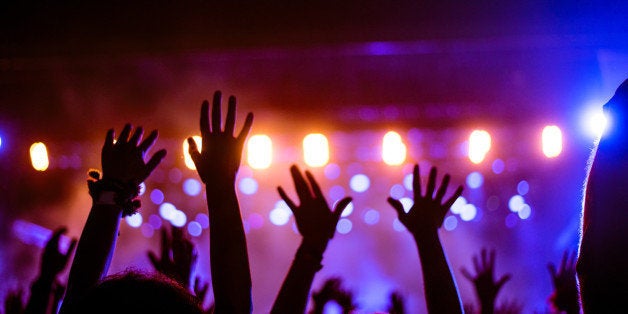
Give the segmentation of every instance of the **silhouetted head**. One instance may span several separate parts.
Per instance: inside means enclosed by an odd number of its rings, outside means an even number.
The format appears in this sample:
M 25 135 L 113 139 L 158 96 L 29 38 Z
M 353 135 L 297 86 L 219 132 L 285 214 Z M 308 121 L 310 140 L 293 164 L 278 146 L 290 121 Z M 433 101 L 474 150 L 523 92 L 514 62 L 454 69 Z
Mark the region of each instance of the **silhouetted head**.
M 603 106 L 604 112 L 608 121 L 607 128 L 605 133 L 612 137 L 620 136 L 625 138 L 624 134 L 628 135 L 626 131 L 628 126 L 628 78 L 619 86 L 611 99 Z
M 159 274 L 146 274 L 135 271 L 128 271 L 124 273 L 107 277 L 96 286 L 90 289 L 82 299 L 76 301 L 76 305 L 71 307 L 71 313 L 165 313 L 198 314 L 202 313 L 200 301 L 177 282 Z

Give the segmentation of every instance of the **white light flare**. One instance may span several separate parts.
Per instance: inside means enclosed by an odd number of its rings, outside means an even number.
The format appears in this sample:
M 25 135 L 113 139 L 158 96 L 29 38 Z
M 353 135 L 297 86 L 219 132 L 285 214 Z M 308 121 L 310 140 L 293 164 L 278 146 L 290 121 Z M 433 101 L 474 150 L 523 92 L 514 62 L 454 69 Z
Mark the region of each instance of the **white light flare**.
M 475 164 L 479 164 L 483 161 L 490 150 L 491 146 L 491 136 L 487 131 L 483 130 L 474 130 L 469 137 L 468 156 L 471 162 Z
M 317 133 L 313 133 L 307 135 L 303 140 L 303 148 L 304 160 L 307 165 L 311 167 L 321 167 L 326 165 L 329 161 L 329 144 L 327 139 L 324 134 Z
M 254 169 L 266 169 L 270 167 L 272 160 L 272 141 L 270 137 L 266 135 L 262 134 L 257 134 L 259 135 L 254 135 L 249 138 L 247 146 L 247 161 L 250 167 Z
M 398 133 L 393 131 L 389 131 L 389 132 L 385 134 L 382 144 L 382 158 L 385 163 L 392 166 L 401 165 L 405 161 L 407 149 L 405 144 L 403 142 L 401 137 Z
M 562 133 L 559 127 L 554 125 L 549 125 L 544 128 L 542 132 L 542 148 L 544 155 L 548 158 L 556 158 L 561 154 L 563 145 L 562 144 Z

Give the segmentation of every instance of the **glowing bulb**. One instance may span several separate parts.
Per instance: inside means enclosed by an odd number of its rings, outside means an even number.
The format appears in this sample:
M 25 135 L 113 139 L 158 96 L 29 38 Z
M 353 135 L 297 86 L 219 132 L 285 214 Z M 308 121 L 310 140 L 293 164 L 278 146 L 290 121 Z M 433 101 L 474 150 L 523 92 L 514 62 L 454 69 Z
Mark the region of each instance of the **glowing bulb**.
M 562 148 L 562 133 L 559 127 L 553 125 L 544 127 L 542 133 L 542 149 L 545 156 L 549 158 L 554 158 L 560 155 Z
M 471 162 L 475 164 L 481 163 L 485 158 L 491 147 L 491 138 L 490 134 L 486 131 L 482 130 L 474 130 L 470 135 L 469 139 L 468 156 Z
M 269 167 L 271 163 L 272 159 L 272 142 L 269 136 L 261 134 L 250 137 L 248 141 L 247 152 L 247 160 L 250 167 L 254 169 L 265 169 Z
M 400 165 L 405 161 L 406 157 L 406 145 L 402 141 L 401 137 L 397 132 L 391 131 L 386 133 L 383 139 L 382 150 L 382 157 L 384 162 L 389 165 Z
M 608 120 L 604 113 L 601 105 L 591 105 L 583 114 L 581 120 L 581 124 L 584 129 L 586 133 L 596 138 L 600 138 L 603 134 L 608 124 Z
M 303 140 L 303 146 L 304 160 L 306 164 L 312 167 L 319 167 L 323 166 L 327 164 L 329 160 L 329 146 L 327 138 L 322 134 L 308 134 Z
M 30 155 L 33 168 L 38 171 L 46 171 L 49 166 L 49 162 L 47 150 L 45 144 L 39 142 L 35 142 L 37 143 L 32 144 L 30 148 Z
M 183 151 L 185 166 L 191 170 L 196 170 L 195 164 L 194 163 L 189 153 L 189 145 L 187 139 L 183 141 Z M 202 147 L 202 139 L 200 136 L 194 135 L 196 136 L 192 136 L 192 137 L 196 144 L 199 151 L 201 151 Z

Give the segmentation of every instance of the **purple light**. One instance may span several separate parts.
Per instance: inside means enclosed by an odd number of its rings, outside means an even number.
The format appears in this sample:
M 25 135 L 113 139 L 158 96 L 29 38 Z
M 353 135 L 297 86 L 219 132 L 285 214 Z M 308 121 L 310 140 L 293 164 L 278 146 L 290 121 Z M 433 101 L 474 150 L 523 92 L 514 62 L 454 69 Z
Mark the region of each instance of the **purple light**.
M 164 200 L 164 195 L 162 191 L 158 189 L 153 189 L 155 190 L 151 191 L 150 196 L 151 201 L 155 204 L 158 205 L 162 204 Z
M 197 237 L 201 235 L 203 229 L 199 223 L 195 221 L 191 221 L 187 226 L 187 229 L 189 234 L 194 237 Z
M 337 164 L 329 163 L 324 169 L 324 173 L 327 179 L 332 180 L 336 179 L 339 177 L 341 169 Z

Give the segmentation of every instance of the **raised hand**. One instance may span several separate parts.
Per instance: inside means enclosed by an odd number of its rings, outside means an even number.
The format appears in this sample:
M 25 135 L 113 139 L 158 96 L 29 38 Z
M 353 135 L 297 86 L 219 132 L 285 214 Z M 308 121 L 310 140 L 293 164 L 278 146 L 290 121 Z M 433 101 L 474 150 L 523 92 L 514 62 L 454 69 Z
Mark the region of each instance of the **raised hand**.
M 563 254 L 559 269 L 557 270 L 555 265 L 552 263 L 547 264 L 551 276 L 554 289 L 553 295 L 550 299 L 554 306 L 559 311 L 563 311 L 569 314 L 580 312 L 579 296 L 576 278 L 576 251 L 569 254 L 567 250 Z
M 413 182 L 414 204 L 407 213 L 400 201 L 389 197 L 388 202 L 398 212 L 399 220 L 415 237 L 424 234 L 433 234 L 442 224 L 445 216 L 455 201 L 462 193 L 463 187 L 459 186 L 456 190 L 453 195 L 443 202 L 444 197 L 451 177 L 447 173 L 443 179 L 439 188 L 435 195 L 437 169 L 433 166 L 430 171 L 426 190 L 424 195 L 422 195 L 421 188 L 421 181 L 419 171 L 419 166 L 415 165 L 413 172 Z
M 165 228 L 161 228 L 161 258 L 151 251 L 147 253 L 152 264 L 156 270 L 172 278 L 185 287 L 189 287 L 190 283 L 191 275 L 195 266 L 197 258 L 197 253 L 194 245 L 183 233 L 183 229 L 171 226 L 171 237 Z
M 477 255 L 473 257 L 473 262 L 476 274 L 477 275 L 472 275 L 464 266 L 461 271 L 465 278 L 466 278 L 474 284 L 476 292 L 481 304 L 481 313 L 493 313 L 495 308 L 495 301 L 498 294 L 503 285 L 511 278 L 511 274 L 506 274 L 497 280 L 495 280 L 494 275 L 495 251 L 493 250 L 487 253 L 487 249 L 482 249 L 481 254 L 481 260 L 479 260 Z
M 112 128 L 107 133 L 101 156 L 102 162 L 103 179 L 107 180 L 109 179 L 126 184 L 132 184 L 137 185 L 144 181 L 167 154 L 165 149 L 160 150 L 151 157 L 147 163 L 144 158 L 149 149 L 153 146 L 158 136 L 158 132 L 154 130 L 142 142 L 143 131 L 143 127 L 137 127 L 131 136 L 129 136 L 133 128 L 130 124 L 126 124 L 115 142 L 114 140 L 115 134 Z
M 25 309 L 23 302 L 23 292 L 21 288 L 16 290 L 10 290 L 7 294 L 5 298 L 5 304 L 4 302 L 5 310 L 5 314 L 22 314 Z
M 72 239 L 66 254 L 59 252 L 59 242 L 60 238 L 67 230 L 64 226 L 55 230 L 52 236 L 47 243 L 44 249 L 41 260 L 41 276 L 47 278 L 54 279 L 66 266 L 72 254 L 77 243 L 77 239 Z
M 334 278 L 330 278 L 325 281 L 322 288 L 318 291 L 313 293 L 312 297 L 314 304 L 311 314 L 318 314 L 322 313 L 326 304 L 331 301 L 334 301 L 342 307 L 343 313 L 351 313 L 356 307 L 353 301 L 353 294 L 351 291 L 347 290 L 342 287 L 342 279 L 335 277 Z
M 234 135 L 236 108 L 236 99 L 233 95 L 229 97 L 227 114 L 223 131 L 221 120 L 221 91 L 215 91 L 213 99 L 211 117 L 211 124 L 209 117 L 209 103 L 204 101 L 201 108 L 200 124 L 200 128 L 202 139 L 201 152 L 192 137 L 188 138 L 189 149 L 189 153 L 203 182 L 207 184 L 211 183 L 219 178 L 227 178 L 235 183 L 235 177 L 240 166 L 241 158 L 244 142 L 251 128 L 253 120 L 253 113 L 248 113 L 243 127 L 235 138 Z
M 388 313 L 393 314 L 404 314 L 405 312 L 405 300 L 402 294 L 398 291 L 393 291 L 395 292 L 390 293 L 389 298 L 390 302 L 388 310 Z
M 318 184 L 313 176 L 309 171 L 305 171 L 307 182 L 296 165 L 293 165 L 290 169 L 293 180 L 300 204 L 296 205 L 287 195 L 282 187 L 278 187 L 278 191 L 281 197 L 286 203 L 293 213 L 295 218 L 297 227 L 304 240 L 311 241 L 315 243 L 325 243 L 334 236 L 336 225 L 343 211 L 352 199 L 348 196 L 338 202 L 333 211 L 329 207 Z

